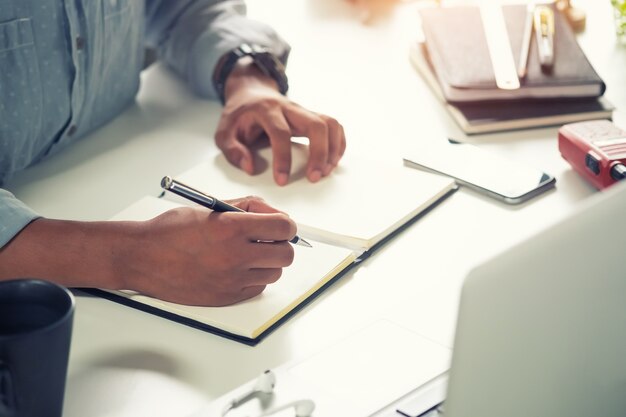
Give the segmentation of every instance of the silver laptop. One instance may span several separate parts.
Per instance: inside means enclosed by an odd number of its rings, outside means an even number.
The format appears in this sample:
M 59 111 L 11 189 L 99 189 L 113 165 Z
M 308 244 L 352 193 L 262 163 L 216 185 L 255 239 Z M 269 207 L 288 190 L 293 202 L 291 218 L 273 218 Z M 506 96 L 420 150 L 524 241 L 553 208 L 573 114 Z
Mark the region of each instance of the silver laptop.
M 448 381 L 441 379 L 422 389 L 419 396 L 396 405 L 399 412 L 408 416 L 442 414 L 446 417 L 513 417 L 546 416 L 555 417 L 626 416 L 626 184 L 618 184 L 611 189 L 590 199 L 572 216 L 475 269 L 468 275 L 462 291 L 451 367 Z M 444 404 L 423 412 L 434 404 L 437 396 L 445 396 Z

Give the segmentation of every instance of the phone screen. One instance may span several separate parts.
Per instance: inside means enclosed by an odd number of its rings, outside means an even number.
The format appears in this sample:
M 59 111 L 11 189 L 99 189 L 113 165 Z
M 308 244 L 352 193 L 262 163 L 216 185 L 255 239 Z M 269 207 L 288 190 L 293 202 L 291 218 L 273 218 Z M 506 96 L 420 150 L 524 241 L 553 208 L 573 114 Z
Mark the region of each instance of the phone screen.
M 473 145 L 452 142 L 450 143 L 421 149 L 405 159 L 406 165 L 422 168 L 455 178 L 458 184 L 464 185 L 508 203 L 513 204 L 520 203 L 554 186 L 555 178 L 535 168 L 502 157 L 479 148 Z

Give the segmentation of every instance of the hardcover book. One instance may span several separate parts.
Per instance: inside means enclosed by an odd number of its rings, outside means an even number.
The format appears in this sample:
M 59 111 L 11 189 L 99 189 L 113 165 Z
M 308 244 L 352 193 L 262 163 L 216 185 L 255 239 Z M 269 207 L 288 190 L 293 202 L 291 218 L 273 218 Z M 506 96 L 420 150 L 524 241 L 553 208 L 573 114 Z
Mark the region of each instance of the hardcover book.
M 555 59 L 551 72 L 542 71 L 539 60 L 537 43 L 535 35 L 531 40 L 527 68 L 527 75 L 519 89 L 508 90 L 497 88 L 492 63 L 479 7 L 440 7 L 420 10 L 426 48 L 436 77 L 446 101 L 455 104 L 473 102 L 530 99 L 597 98 L 605 92 L 605 85 L 578 44 L 574 33 L 560 12 L 555 11 L 554 53 Z M 527 9 L 526 4 L 504 5 L 502 11 L 516 67 L 520 60 Z
M 596 98 L 533 101 L 515 100 L 497 102 L 489 101 L 480 103 L 450 103 L 446 101 L 429 58 L 428 53 L 423 43 L 417 42 L 410 49 L 410 58 L 413 65 L 434 93 L 444 104 L 447 111 L 463 131 L 467 134 L 478 134 L 509 130 L 559 125 L 578 121 L 600 119 L 611 119 L 614 108 L 610 102 L 603 96 Z

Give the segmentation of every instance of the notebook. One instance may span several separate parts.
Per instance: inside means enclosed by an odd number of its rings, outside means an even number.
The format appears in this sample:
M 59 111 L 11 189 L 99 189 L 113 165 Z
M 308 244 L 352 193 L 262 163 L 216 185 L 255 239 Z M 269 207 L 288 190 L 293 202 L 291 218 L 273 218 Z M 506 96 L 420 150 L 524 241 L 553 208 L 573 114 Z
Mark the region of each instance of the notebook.
M 283 187 L 276 186 L 271 169 L 271 148 L 264 149 L 259 152 L 257 164 L 269 167 L 257 175 L 251 176 L 229 164 L 222 153 L 216 153 L 204 162 L 177 176 L 177 180 L 224 200 L 249 195 L 259 195 L 271 205 L 289 214 L 298 225 L 298 234 L 320 241 L 364 251 L 368 250 L 455 187 L 453 181 L 432 176 L 417 176 L 404 166 L 401 157 L 393 160 L 352 155 L 338 166 L 331 175 L 312 185 L 305 177 L 306 162 L 308 158 L 308 146 L 294 143 L 292 147 L 292 166 L 290 183 Z
M 105 297 L 180 322 L 215 333 L 248 344 L 255 345 L 274 326 L 278 324 L 283 317 L 296 308 L 342 272 L 356 260 L 358 253 L 349 249 L 317 242 L 311 240 L 312 248 L 294 245 L 295 255 L 293 264 L 284 270 L 281 279 L 266 288 L 264 292 L 258 296 L 233 305 L 222 307 L 205 307 L 182 305 L 157 299 L 132 291 L 108 291 Z M 151 196 L 146 196 L 112 218 L 112 220 L 148 220 L 170 209 L 182 206 L 182 204 Z
M 430 62 L 429 56 L 424 44 L 416 41 L 411 47 L 410 58 L 413 65 L 435 94 L 444 104 L 447 111 L 463 131 L 467 134 L 476 134 L 528 128 L 559 125 L 578 121 L 600 119 L 611 119 L 614 108 L 610 102 L 604 97 L 580 99 L 533 101 L 519 101 L 472 103 L 451 103 L 447 102 Z
M 336 172 L 315 184 L 310 184 L 304 175 L 307 146 L 293 144 L 292 182 L 283 188 L 274 184 L 270 168 L 256 176 L 250 176 L 229 164 L 219 151 L 211 159 L 174 178 L 197 189 L 225 200 L 248 195 L 262 196 L 269 204 L 288 213 L 298 224 L 298 234 L 312 244 L 312 249 L 294 245 L 295 257 L 292 265 L 284 269 L 280 279 L 267 287 L 263 293 L 248 300 L 227 307 L 209 307 L 187 306 L 155 299 L 132 291 L 95 291 L 106 298 L 250 345 L 255 345 L 307 304 L 355 265 L 372 254 L 378 247 L 424 214 L 457 188 L 452 180 L 404 167 L 402 161 L 369 160 L 361 161 L 355 159 L 337 168 Z M 175 207 L 194 204 L 172 195 L 161 198 L 146 196 L 116 215 L 111 220 L 146 220 Z M 260 151 L 260 158 L 271 158 L 271 149 Z
M 478 7 L 423 8 L 420 12 L 426 46 L 439 84 L 446 101 L 456 103 L 527 99 L 593 98 L 601 96 L 605 90 L 605 84 L 591 65 L 580 47 L 570 26 L 559 12 L 555 12 L 555 30 L 554 41 L 555 61 L 551 73 L 542 72 L 538 56 L 538 49 L 534 38 L 530 45 L 526 78 L 519 89 L 509 90 L 497 88 L 480 12 Z M 526 11 L 526 4 L 503 6 L 502 10 L 516 67 L 519 61 L 522 46 Z

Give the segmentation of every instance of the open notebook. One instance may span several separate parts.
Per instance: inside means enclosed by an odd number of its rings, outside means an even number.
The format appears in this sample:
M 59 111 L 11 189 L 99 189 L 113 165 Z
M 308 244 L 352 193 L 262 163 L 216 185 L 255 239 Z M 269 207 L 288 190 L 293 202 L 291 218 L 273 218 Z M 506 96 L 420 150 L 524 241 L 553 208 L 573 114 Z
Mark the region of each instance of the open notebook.
M 255 344 L 261 336 L 288 314 L 353 263 L 359 254 L 346 248 L 311 241 L 313 248 L 294 245 L 295 255 L 293 264 L 288 268 L 284 269 L 282 277 L 274 284 L 268 286 L 264 292 L 258 296 L 231 306 L 219 307 L 203 307 L 182 305 L 149 297 L 133 291 L 111 291 L 110 293 L 124 298 L 114 300 L 178 321 L 198 327 L 250 344 Z M 111 220 L 142 220 L 152 218 L 170 209 L 181 206 L 181 204 L 150 196 L 146 196 L 117 215 Z
M 130 291 L 97 291 L 100 295 L 128 305 L 248 344 L 254 345 L 344 274 L 350 267 L 373 253 L 375 249 L 456 189 L 454 182 L 446 178 L 404 167 L 401 160 L 391 162 L 380 160 L 361 161 L 354 159 L 339 167 L 335 173 L 315 184 L 309 183 L 304 175 L 307 147 L 294 143 L 291 182 L 283 188 L 274 184 L 271 169 L 252 177 L 229 165 L 221 153 L 175 178 L 197 189 L 222 199 L 227 199 L 250 195 L 260 195 L 271 205 L 288 213 L 298 224 L 298 234 L 312 244 L 312 249 L 295 245 L 295 258 L 292 265 L 284 269 L 281 279 L 254 298 L 226 307 L 204 307 L 186 306 L 159 300 Z M 173 195 L 167 195 L 162 198 L 147 196 L 116 215 L 112 220 L 140 220 L 149 219 L 174 207 L 193 204 Z M 259 155 L 271 162 L 270 150 L 263 150 Z
M 260 165 L 269 164 L 268 168 L 258 175 L 251 176 L 229 164 L 221 153 L 176 177 L 181 182 L 223 200 L 255 194 L 263 198 L 271 205 L 289 214 L 298 225 L 298 234 L 316 240 L 364 251 L 370 249 L 454 187 L 454 182 L 446 178 L 428 175 L 417 175 L 403 165 L 402 160 L 351 158 L 344 161 L 327 177 L 312 185 L 305 177 L 306 162 L 308 158 L 308 147 L 295 143 L 292 147 L 292 166 L 290 182 L 287 186 L 279 187 L 274 183 L 271 167 L 271 149 L 264 149 L 259 152 Z

